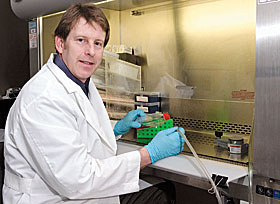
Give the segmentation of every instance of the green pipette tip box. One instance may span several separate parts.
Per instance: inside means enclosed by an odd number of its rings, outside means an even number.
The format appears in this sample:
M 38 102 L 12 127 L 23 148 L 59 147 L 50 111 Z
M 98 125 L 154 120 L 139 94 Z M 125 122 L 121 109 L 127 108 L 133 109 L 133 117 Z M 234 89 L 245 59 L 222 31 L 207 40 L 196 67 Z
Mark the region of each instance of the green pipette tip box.
M 169 119 L 164 121 L 164 124 L 154 127 L 145 128 L 141 128 L 137 129 L 137 142 L 138 142 L 142 143 L 147 144 L 152 140 L 157 133 L 161 131 L 166 129 L 174 127 L 173 126 L 173 119 Z

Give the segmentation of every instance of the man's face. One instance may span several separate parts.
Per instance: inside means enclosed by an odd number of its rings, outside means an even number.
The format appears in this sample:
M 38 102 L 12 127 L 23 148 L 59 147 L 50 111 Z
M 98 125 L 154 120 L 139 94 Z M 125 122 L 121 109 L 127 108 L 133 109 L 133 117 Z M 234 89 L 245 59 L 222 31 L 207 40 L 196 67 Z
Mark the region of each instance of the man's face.
M 70 32 L 65 41 L 61 38 L 57 36 L 55 38 L 55 45 L 57 50 L 62 58 L 62 59 L 72 74 L 77 78 L 84 83 L 88 77 L 89 77 L 94 73 L 101 62 L 104 49 L 104 42 L 106 33 L 103 30 L 100 25 L 93 21 L 88 24 L 84 18 L 80 18 Z

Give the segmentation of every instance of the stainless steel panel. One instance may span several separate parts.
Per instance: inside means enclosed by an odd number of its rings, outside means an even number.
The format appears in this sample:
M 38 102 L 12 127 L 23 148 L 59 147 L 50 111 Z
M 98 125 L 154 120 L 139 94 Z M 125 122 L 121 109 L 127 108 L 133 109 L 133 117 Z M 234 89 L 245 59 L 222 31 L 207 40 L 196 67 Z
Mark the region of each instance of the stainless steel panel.
M 280 202 L 279 196 L 280 188 L 280 182 L 279 180 L 269 179 L 269 178 L 256 175 L 254 175 L 253 178 L 252 186 L 249 188 L 251 188 L 251 192 L 253 192 L 253 195 L 250 200 L 250 203 L 255 204 L 279 204 Z M 270 196 L 272 195 L 270 193 L 274 191 L 275 190 L 277 190 L 278 191 L 277 196 L 278 194 L 278 199 L 272 197 L 274 196 L 273 194 L 271 198 Z M 263 194 L 257 193 L 255 192 L 259 191 L 256 189 L 258 188 L 257 185 L 261 188 L 263 187 L 264 191 Z
M 109 1 L 103 0 L 62 0 L 56 1 L 58 0 L 39 1 L 41 2 L 39 4 L 37 0 L 10 0 L 11 4 L 11 7 L 13 11 L 19 18 L 26 19 L 30 19 L 62 11 L 67 9 L 72 3 L 79 2 L 90 2 L 100 4 L 98 3 L 105 2 L 101 7 L 116 10 L 124 10 L 141 6 L 149 5 L 149 4 L 162 2 L 169 1 L 167 0 L 112 0 L 114 1 L 107 0 Z
M 162 178 L 177 182 L 183 184 L 188 185 L 202 189 L 207 190 L 211 188 L 211 185 L 207 179 L 205 178 L 198 177 L 192 176 L 181 175 L 176 172 L 166 171 L 162 169 L 153 168 L 148 166 L 141 170 L 141 172 L 142 174 L 147 175 L 151 175 Z
M 38 0 L 23 0 L 25 1 L 19 0 L 10 0 L 11 4 L 11 7 L 14 13 L 20 18 L 29 20 L 34 18 L 53 13 L 62 11 L 69 7 L 72 3 L 77 2 L 97 2 L 101 0 L 62 0 L 56 1 L 58 0 L 52 0 L 42 1 L 38 2 Z
M 229 193 L 233 198 L 237 198 L 241 200 L 248 201 L 249 199 L 249 183 L 248 176 L 244 176 L 244 177 L 239 178 L 230 182 L 229 183 Z
M 133 9 L 139 7 L 145 6 L 153 4 L 166 2 L 169 3 L 173 1 L 167 0 L 114 0 L 112 1 L 107 1 L 109 2 L 102 4 L 98 4 L 103 8 L 110 9 L 114 10 L 121 11 L 129 9 Z
M 279 137 L 280 131 L 280 59 L 280 1 L 272 1 L 269 3 L 258 3 L 257 10 L 257 35 L 256 58 L 255 99 L 254 145 L 253 164 L 254 173 L 260 176 L 277 179 L 280 180 L 280 160 L 279 153 L 280 141 Z

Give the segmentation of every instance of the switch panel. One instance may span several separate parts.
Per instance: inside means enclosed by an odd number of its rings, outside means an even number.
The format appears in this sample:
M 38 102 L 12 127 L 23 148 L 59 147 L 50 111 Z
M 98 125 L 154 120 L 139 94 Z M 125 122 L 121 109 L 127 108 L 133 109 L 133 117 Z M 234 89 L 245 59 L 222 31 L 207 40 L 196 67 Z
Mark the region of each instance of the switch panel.
M 258 185 L 256 185 L 256 192 L 257 194 L 264 195 L 265 193 L 265 187 Z
M 273 195 L 274 193 L 272 188 L 265 188 L 265 196 L 272 197 L 273 197 Z
M 266 203 L 273 204 L 280 204 L 280 180 L 278 180 L 274 178 L 269 178 L 256 175 L 254 175 L 253 180 L 253 185 L 251 190 L 254 191 L 253 194 L 252 200 L 254 204 L 262 204 Z

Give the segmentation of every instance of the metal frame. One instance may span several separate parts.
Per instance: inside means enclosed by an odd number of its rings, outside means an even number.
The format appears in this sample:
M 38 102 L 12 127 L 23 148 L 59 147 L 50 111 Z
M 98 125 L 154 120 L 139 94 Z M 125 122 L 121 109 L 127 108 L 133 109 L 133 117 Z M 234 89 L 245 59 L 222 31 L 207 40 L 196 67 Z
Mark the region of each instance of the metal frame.
M 250 194 L 251 198 L 250 202 L 255 204 L 272 203 L 280 203 L 280 200 L 277 199 L 270 197 L 272 193 L 267 190 L 280 190 L 280 176 L 279 165 L 280 161 L 279 152 L 280 141 L 279 139 L 280 127 L 279 123 L 280 119 L 280 41 L 280 12 L 279 14 L 280 5 L 280 1 L 257 0 L 257 19 L 256 24 L 257 28 L 256 39 L 256 63 L 255 86 L 255 111 L 254 132 L 253 163 L 253 168 L 251 173 L 252 177 L 252 182 Z M 258 184 L 263 187 L 268 191 L 262 195 L 260 193 L 256 193 Z

